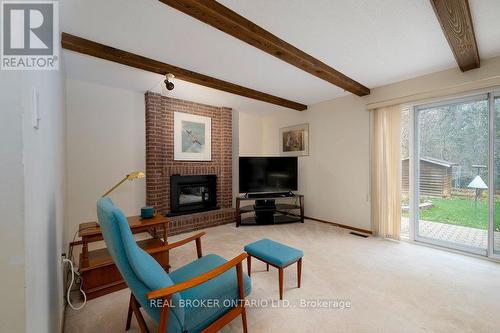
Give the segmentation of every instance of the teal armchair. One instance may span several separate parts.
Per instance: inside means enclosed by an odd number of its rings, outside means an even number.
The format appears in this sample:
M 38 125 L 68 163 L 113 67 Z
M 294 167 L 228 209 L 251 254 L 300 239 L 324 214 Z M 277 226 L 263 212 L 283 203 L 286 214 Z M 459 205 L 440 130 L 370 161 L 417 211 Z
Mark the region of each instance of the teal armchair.
M 166 272 L 157 261 L 137 245 L 124 214 L 113 203 L 110 198 L 100 198 L 97 203 L 97 213 L 103 236 L 109 252 L 131 292 L 126 331 L 130 328 L 132 312 L 135 316 L 142 332 L 149 332 L 141 312 L 140 307 L 154 320 L 158 327 L 158 332 L 169 333 L 216 332 L 241 314 L 244 333 L 247 332 L 246 312 L 244 299 L 251 291 L 251 280 L 242 270 L 242 261 L 248 256 L 243 253 L 229 261 L 215 254 L 202 255 L 201 242 L 202 233 L 157 249 L 157 251 L 166 251 L 195 240 L 198 259 L 170 273 Z

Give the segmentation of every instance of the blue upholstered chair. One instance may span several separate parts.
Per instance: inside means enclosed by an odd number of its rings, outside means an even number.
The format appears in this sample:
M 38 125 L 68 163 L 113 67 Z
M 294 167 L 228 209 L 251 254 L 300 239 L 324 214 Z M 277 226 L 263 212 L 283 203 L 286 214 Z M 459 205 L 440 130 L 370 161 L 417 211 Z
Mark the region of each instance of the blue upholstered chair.
M 192 241 L 196 242 L 198 259 L 168 274 L 157 261 L 137 245 L 124 214 L 117 208 L 109 198 L 101 198 L 97 203 L 98 218 L 104 239 L 109 252 L 131 292 L 126 331 L 130 326 L 131 317 L 134 312 L 142 332 L 149 332 L 139 308 L 142 307 L 145 311 L 158 325 L 158 332 L 164 333 L 203 332 L 216 332 L 241 314 L 244 332 L 247 332 L 247 327 L 244 297 L 250 293 L 251 286 L 250 279 L 242 270 L 242 262 L 248 255 L 242 254 L 229 261 L 215 254 L 202 256 L 201 245 L 201 237 L 204 233 L 164 246 L 157 251 L 169 250 Z

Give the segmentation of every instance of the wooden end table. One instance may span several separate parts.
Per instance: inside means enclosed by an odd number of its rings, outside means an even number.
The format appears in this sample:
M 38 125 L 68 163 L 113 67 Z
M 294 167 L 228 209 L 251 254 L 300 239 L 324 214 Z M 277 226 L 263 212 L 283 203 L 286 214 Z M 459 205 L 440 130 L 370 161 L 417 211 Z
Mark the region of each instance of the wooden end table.
M 78 234 L 81 238 L 82 246 L 79 269 L 83 283 L 83 289 L 87 296 L 87 299 L 92 299 L 127 287 L 106 248 L 89 251 L 87 244 L 103 240 L 103 237 L 99 226 L 97 222 L 88 222 L 79 224 L 79 230 Z M 163 230 L 162 238 L 158 237 L 154 237 L 136 242 L 146 252 L 168 244 L 167 240 L 169 219 L 161 214 L 156 214 L 153 218 L 147 219 L 143 219 L 139 216 L 126 217 L 133 234 L 147 231 L 162 226 Z M 151 254 L 162 266 L 167 272 L 170 268 L 169 263 L 169 254 L 167 250 Z M 153 235 L 157 235 L 154 231 Z

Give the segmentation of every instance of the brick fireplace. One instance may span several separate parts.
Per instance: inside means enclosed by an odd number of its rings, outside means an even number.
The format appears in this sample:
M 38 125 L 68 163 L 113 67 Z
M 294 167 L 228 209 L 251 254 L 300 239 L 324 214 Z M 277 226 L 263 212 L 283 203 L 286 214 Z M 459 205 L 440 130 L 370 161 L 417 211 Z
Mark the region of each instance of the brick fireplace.
M 169 233 L 171 235 L 222 224 L 234 222 L 235 214 L 232 204 L 232 112 L 230 108 L 210 106 L 163 96 L 157 93 L 147 92 L 145 96 L 146 111 L 146 200 L 147 204 L 154 207 L 158 212 L 165 213 L 170 212 L 170 180 L 173 175 L 189 176 L 200 175 L 217 175 L 217 205 L 221 209 L 171 217 Z M 212 121 L 212 161 L 174 161 L 174 112 L 181 112 L 210 117 Z

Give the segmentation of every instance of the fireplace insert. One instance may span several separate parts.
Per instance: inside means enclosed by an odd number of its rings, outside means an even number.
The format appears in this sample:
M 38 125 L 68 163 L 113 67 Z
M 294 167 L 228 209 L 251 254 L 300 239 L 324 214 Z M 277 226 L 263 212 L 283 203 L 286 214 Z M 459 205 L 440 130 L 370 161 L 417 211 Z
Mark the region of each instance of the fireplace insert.
M 204 211 L 217 209 L 216 175 L 202 175 L 188 176 L 174 175 L 170 177 L 170 190 L 171 210 L 168 215 L 172 216 Z

